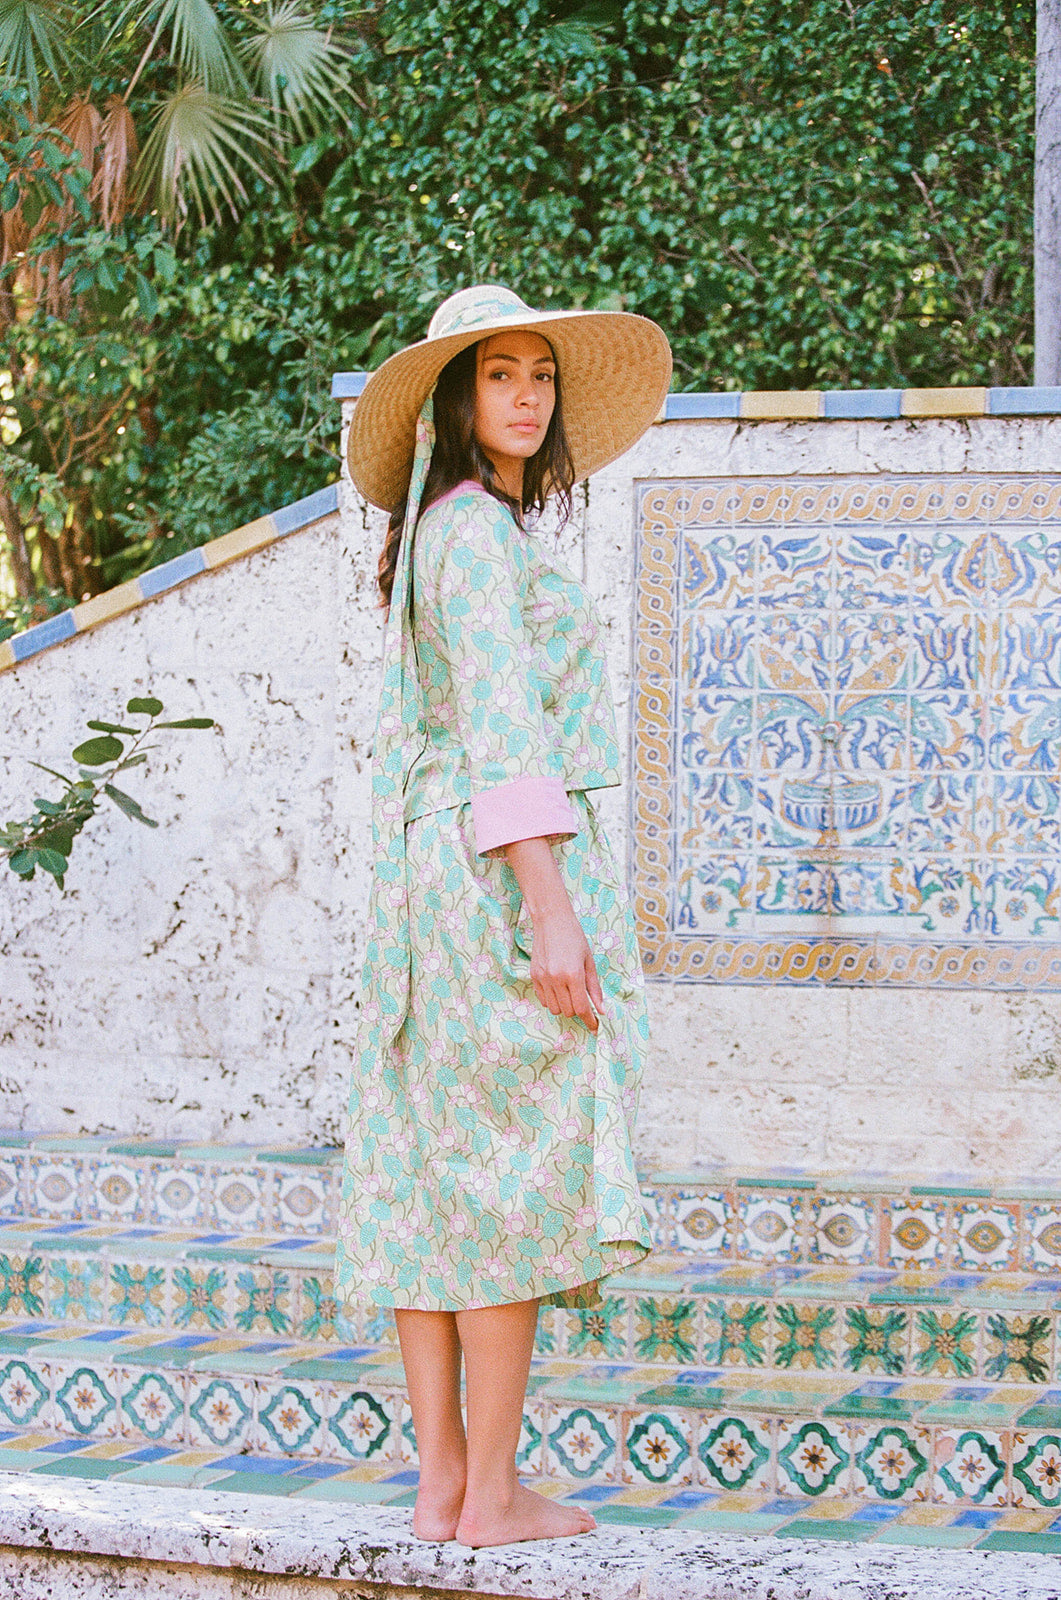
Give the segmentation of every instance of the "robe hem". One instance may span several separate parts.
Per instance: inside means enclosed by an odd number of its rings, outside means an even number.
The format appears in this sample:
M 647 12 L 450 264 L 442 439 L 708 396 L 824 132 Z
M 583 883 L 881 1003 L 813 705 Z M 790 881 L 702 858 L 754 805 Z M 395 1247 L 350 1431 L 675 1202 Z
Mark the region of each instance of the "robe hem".
M 591 1279 L 575 1274 L 572 1281 L 553 1288 L 541 1287 L 536 1293 L 532 1281 L 527 1286 L 528 1292 L 515 1300 L 497 1300 L 479 1299 L 471 1302 L 451 1303 L 433 1295 L 412 1295 L 410 1291 L 369 1290 L 363 1295 L 348 1294 L 343 1286 L 336 1284 L 337 1298 L 345 1305 L 370 1306 L 380 1310 L 413 1310 L 451 1312 L 489 1308 L 506 1304 L 517 1304 L 536 1299 L 547 1305 L 551 1304 L 569 1308 L 592 1307 L 601 1299 L 599 1286 L 611 1276 L 640 1264 L 651 1251 L 650 1245 L 632 1239 L 610 1241 L 601 1250 L 623 1251 L 630 1259 L 617 1260 Z M 566 1297 L 576 1295 L 582 1288 L 588 1292 L 585 1300 L 568 1301 Z M 374 1297 L 379 1293 L 389 1293 L 389 1298 L 385 1300 Z M 580 1272 L 577 1267 L 572 1269 L 574 1274 Z M 550 1282 L 555 1283 L 556 1279 L 550 1275 Z

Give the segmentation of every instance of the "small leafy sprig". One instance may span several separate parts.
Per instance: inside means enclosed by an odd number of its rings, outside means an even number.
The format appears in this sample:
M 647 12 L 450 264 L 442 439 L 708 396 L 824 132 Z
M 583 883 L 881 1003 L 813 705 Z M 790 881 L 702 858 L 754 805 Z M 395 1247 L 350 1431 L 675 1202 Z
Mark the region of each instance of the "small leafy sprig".
M 114 783 L 116 775 L 146 762 L 148 751 L 157 747 L 143 744 L 145 739 L 159 729 L 208 729 L 216 726 L 213 719 L 196 717 L 158 722 L 165 706 L 156 697 L 129 698 L 125 714 L 150 719 L 141 729 L 94 718 L 86 723 L 96 736 L 74 747 L 71 758 L 78 763 L 80 776 L 75 779 L 32 760 L 29 764 L 60 780 L 66 789 L 59 801 L 36 797 L 30 818 L 0 826 L 0 848 L 11 870 L 22 880 L 32 881 L 38 867 L 53 878 L 62 891 L 74 840 L 97 810 L 101 794 L 128 817 L 154 829 L 159 824 L 144 813 L 139 802 Z M 128 748 L 122 741 L 132 739 Z

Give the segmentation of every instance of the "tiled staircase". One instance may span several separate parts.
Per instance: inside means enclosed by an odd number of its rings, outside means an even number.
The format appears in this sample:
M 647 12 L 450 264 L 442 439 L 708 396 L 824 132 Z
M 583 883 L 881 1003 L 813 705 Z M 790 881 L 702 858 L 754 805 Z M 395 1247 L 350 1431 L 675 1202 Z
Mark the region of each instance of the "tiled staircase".
M 658 1248 L 642 1267 L 611 1280 L 599 1310 L 543 1313 L 522 1441 L 522 1470 L 552 1493 L 589 1502 L 601 1521 L 902 1544 L 1061 1552 L 1061 1190 L 784 1174 L 658 1175 L 644 1188 Z M 415 1444 L 390 1317 L 368 1306 L 346 1321 L 331 1297 L 332 1236 L 340 1172 L 338 1152 L 73 1140 L 0 1135 L 0 1470 L 375 1503 L 410 1503 L 416 1480 Z

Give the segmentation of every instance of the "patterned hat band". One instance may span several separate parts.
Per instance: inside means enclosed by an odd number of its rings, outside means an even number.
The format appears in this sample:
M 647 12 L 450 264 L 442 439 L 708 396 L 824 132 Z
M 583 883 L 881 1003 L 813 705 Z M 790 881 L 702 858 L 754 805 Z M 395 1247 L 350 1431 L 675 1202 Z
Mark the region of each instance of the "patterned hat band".
M 426 338 L 393 355 L 370 377 L 354 409 L 347 445 L 351 474 L 358 489 L 372 503 L 390 512 L 406 496 L 412 468 L 417 420 L 445 365 L 459 352 L 495 332 L 508 329 L 540 333 L 551 344 L 563 381 L 564 422 L 578 482 L 628 451 L 658 415 L 669 388 L 672 366 L 668 340 L 655 322 L 629 312 L 534 310 L 516 292 L 499 285 L 476 285 L 450 295 L 434 312 Z

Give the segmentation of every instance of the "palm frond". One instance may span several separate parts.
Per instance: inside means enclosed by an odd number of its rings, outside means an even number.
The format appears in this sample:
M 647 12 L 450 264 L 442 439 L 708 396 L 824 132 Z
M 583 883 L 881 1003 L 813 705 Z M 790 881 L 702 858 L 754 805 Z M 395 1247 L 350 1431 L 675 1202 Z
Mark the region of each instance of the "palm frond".
M 193 205 L 204 220 L 208 213 L 217 216 L 224 205 L 237 215 L 237 200 L 247 199 L 238 167 L 247 166 L 262 177 L 264 172 L 256 157 L 264 151 L 267 126 L 260 115 L 244 103 L 210 90 L 200 81 L 190 81 L 168 96 L 159 108 L 138 164 L 135 185 L 138 195 L 149 196 L 163 217 L 180 223 Z
M 130 206 L 130 182 L 138 152 L 137 136 L 132 116 L 125 102 L 115 94 L 108 100 L 100 134 L 100 157 L 89 198 L 98 202 L 104 227 L 110 229 L 121 224 Z
M 344 115 L 337 96 L 348 89 L 348 53 L 327 31 L 316 26 L 312 17 L 301 8 L 300 0 L 268 0 L 263 16 L 252 10 L 246 15 L 253 31 L 239 48 L 261 92 L 277 117 L 286 116 L 301 135 L 316 124 L 325 110 Z
M 61 80 L 61 67 L 70 61 L 65 41 L 70 31 L 67 9 L 60 0 L 0 0 L 0 81 L 16 82 L 28 89 L 33 110 L 38 108 L 42 75 L 47 72 L 58 85 Z
M 96 153 L 100 142 L 102 119 L 98 111 L 87 98 L 81 95 L 76 95 L 58 117 L 57 126 L 59 130 L 70 143 L 90 174 L 96 165 Z
M 246 86 L 243 71 L 211 0 L 128 0 L 113 17 L 106 39 L 107 45 L 132 23 L 137 30 L 151 34 L 149 44 L 134 77 L 135 82 L 162 35 L 168 32 L 173 55 L 189 77 L 199 80 L 208 88 L 221 94 Z M 105 18 L 116 11 L 112 0 L 102 0 L 92 16 Z

